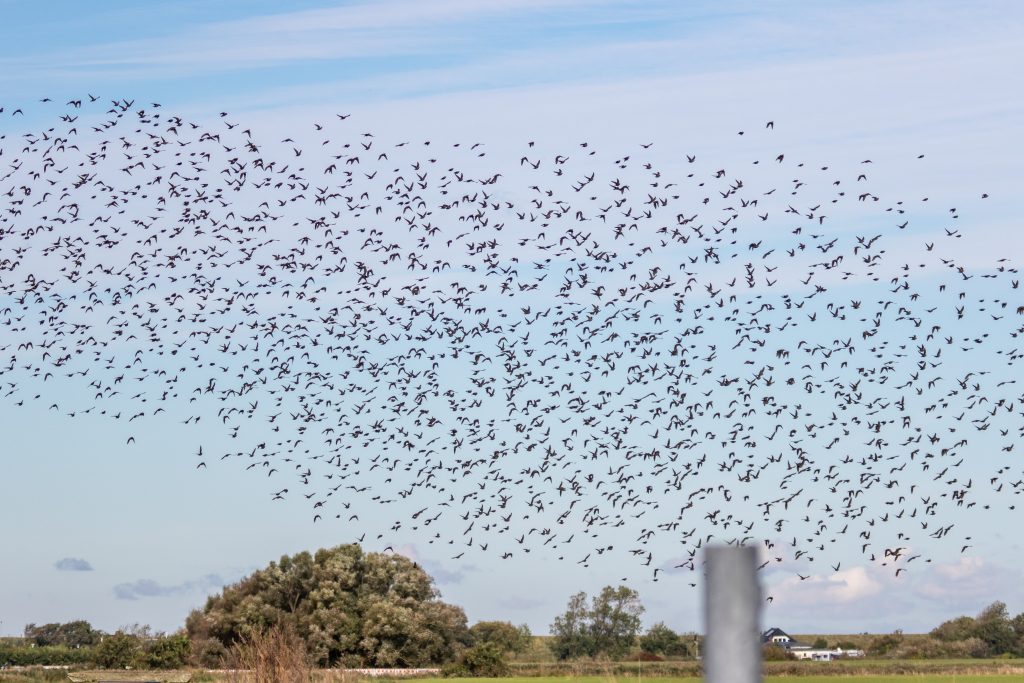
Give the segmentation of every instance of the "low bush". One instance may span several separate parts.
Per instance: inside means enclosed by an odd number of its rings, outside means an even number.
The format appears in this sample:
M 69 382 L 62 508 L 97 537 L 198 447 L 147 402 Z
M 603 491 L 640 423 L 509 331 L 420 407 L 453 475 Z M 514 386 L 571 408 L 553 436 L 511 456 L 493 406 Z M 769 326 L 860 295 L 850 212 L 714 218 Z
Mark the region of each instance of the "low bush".
M 796 659 L 796 655 L 782 647 L 772 644 L 767 644 L 762 647 L 762 659 L 765 661 L 777 661 L 794 660 Z
M 94 649 L 89 647 L 77 648 L 70 648 L 63 646 L 30 647 L 23 645 L 14 645 L 0 644 L 0 666 L 43 666 L 47 665 L 60 666 L 67 666 L 84 665 L 92 662 Z
M 644 650 L 642 650 L 626 658 L 626 661 L 655 662 L 660 662 L 665 660 L 665 658 L 657 654 Z
M 511 675 L 510 667 L 502 650 L 492 643 L 486 642 L 463 651 L 456 662 L 449 664 L 442 668 L 442 674 L 446 677 L 505 677 Z

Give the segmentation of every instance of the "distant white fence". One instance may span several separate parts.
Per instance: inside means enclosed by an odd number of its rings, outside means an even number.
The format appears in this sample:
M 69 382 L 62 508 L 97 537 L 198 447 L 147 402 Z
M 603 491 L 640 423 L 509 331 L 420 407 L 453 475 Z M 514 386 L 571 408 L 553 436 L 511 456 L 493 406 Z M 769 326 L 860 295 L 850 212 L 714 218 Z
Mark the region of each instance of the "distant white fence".
M 440 673 L 441 668 L 335 668 L 331 669 L 323 669 L 318 671 L 346 674 L 355 674 L 372 677 L 403 677 L 436 675 Z M 247 670 L 231 669 L 209 669 L 207 673 L 220 673 L 224 674 L 247 673 Z
M 359 668 L 357 669 L 341 669 L 335 670 L 347 673 L 354 673 L 374 677 L 384 676 L 389 677 L 414 676 L 423 675 L 432 675 L 440 673 L 440 668 Z

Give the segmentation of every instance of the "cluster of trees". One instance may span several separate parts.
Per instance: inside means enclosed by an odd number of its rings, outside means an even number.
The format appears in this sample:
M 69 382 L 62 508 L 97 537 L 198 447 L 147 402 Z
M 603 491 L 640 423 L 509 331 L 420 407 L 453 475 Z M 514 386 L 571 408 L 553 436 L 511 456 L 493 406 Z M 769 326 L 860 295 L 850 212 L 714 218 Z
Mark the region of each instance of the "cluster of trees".
M 508 657 L 529 647 L 533 638 L 527 626 L 497 621 L 478 622 L 469 628 L 463 609 L 441 601 L 432 579 L 417 563 L 397 554 L 365 553 L 355 544 L 284 557 L 207 600 L 205 607 L 189 614 L 184 631 L 174 634 L 154 634 L 146 627 L 129 627 L 108 636 L 81 620 L 64 624 L 27 625 L 25 635 L 31 646 L 0 646 L 0 664 L 84 664 L 107 668 L 176 668 L 189 664 L 211 667 L 237 666 L 245 644 L 276 629 L 293 635 L 303 645 L 303 655 L 313 666 L 384 667 L 412 667 L 448 664 L 465 673 L 505 671 Z
M 907 636 L 900 630 L 874 637 L 864 648 L 867 656 L 902 659 L 982 658 L 1004 656 L 1024 657 L 1024 613 L 1011 617 L 1004 602 L 998 601 L 987 606 L 975 617 L 961 616 L 944 622 L 925 635 Z
M 1010 618 L 1005 602 L 997 601 L 984 608 L 976 617 L 963 616 L 944 622 L 930 632 L 931 638 L 947 646 L 953 646 L 960 650 L 957 654 L 978 657 L 1005 656 L 1024 656 L 1024 612 Z
M 584 591 L 570 597 L 566 611 L 555 619 L 550 628 L 552 637 L 548 644 L 555 657 L 560 660 L 574 659 L 583 657 L 621 659 L 638 644 L 644 653 L 656 656 L 692 656 L 696 637 L 692 634 L 680 635 L 661 622 L 652 626 L 643 636 L 639 636 L 641 628 L 641 616 L 645 610 L 636 591 L 623 585 L 617 587 L 607 586 L 589 601 Z
M 584 591 L 571 596 L 565 613 L 555 618 L 550 628 L 552 637 L 549 646 L 556 658 L 562 660 L 583 657 L 605 656 L 614 659 L 624 656 L 635 642 L 641 626 L 640 618 L 644 610 L 636 591 L 625 586 L 613 587 L 607 586 L 589 602 Z
M 42 625 L 31 623 L 26 626 L 24 630 L 25 638 L 31 641 L 36 647 L 61 646 L 71 648 L 77 648 L 93 646 L 99 643 L 104 634 L 100 631 L 93 628 L 89 622 L 81 620 L 64 623 L 50 623 Z
M 190 613 L 184 630 L 174 634 L 152 633 L 148 627 L 129 627 L 108 636 L 84 621 L 25 626 L 25 639 L 30 645 L 0 644 L 0 664 L 89 664 L 104 668 L 178 668 L 189 664 L 212 667 L 238 665 L 240 647 L 276 629 L 301 644 L 303 660 L 320 667 L 413 667 L 443 665 L 448 675 L 507 675 L 509 656 L 525 652 L 534 641 L 527 626 L 488 620 L 469 627 L 462 608 L 442 602 L 431 577 L 414 561 L 395 554 L 365 553 L 355 544 L 285 556 L 207 600 L 205 607 Z M 678 634 L 659 621 L 641 635 L 641 617 L 645 610 L 636 591 L 622 585 L 608 586 L 591 599 L 583 591 L 571 596 L 565 612 L 554 619 L 548 644 L 556 659 L 599 658 L 622 659 L 639 645 L 641 658 L 694 657 L 699 639 L 694 633 Z M 900 631 L 875 638 L 864 648 L 869 655 L 883 657 L 953 657 L 1024 656 L 1024 612 L 1011 618 L 1004 603 L 995 601 L 975 617 L 963 616 L 944 622 L 924 637 L 905 638 Z M 765 659 L 788 656 L 782 649 L 765 648 Z M 854 643 L 837 643 L 845 649 L 853 649 Z M 826 647 L 822 638 L 814 647 Z
M 184 666 L 190 662 L 191 645 L 188 636 L 182 632 L 172 634 L 152 633 L 148 626 L 134 626 L 104 637 L 95 648 L 92 659 L 92 664 L 105 669 L 176 669 Z
M 155 669 L 170 669 L 184 667 L 190 661 L 190 643 L 187 635 L 183 632 L 173 634 L 155 633 L 147 626 L 134 626 L 109 634 L 93 628 L 88 622 L 80 620 L 66 623 L 54 623 L 42 625 L 30 624 L 26 626 L 24 642 L 0 644 L 0 665 L 30 666 L 35 665 L 89 665 L 112 669 L 130 668 Z
M 306 645 L 311 661 L 317 666 L 421 667 L 454 661 L 462 651 L 474 644 L 463 608 L 442 602 L 430 576 L 416 562 L 395 554 L 365 553 L 356 543 L 284 557 L 209 599 L 203 609 L 192 612 L 185 624 L 198 663 L 214 667 L 227 657 L 233 644 L 254 633 L 276 626 L 290 627 Z M 497 630 L 481 626 L 477 631 L 483 637 L 504 638 Z
M 1024 612 L 1011 618 L 1004 602 L 997 601 L 984 609 L 976 617 L 962 616 L 942 623 L 930 633 L 932 637 L 944 642 L 975 640 L 983 647 L 984 656 L 1001 655 L 1005 654 L 1024 655 Z
M 662 622 L 658 622 L 649 628 L 647 632 L 639 638 L 639 645 L 642 651 L 657 655 L 672 657 L 682 657 L 691 658 L 696 657 L 699 637 L 693 632 L 679 634 L 668 627 Z

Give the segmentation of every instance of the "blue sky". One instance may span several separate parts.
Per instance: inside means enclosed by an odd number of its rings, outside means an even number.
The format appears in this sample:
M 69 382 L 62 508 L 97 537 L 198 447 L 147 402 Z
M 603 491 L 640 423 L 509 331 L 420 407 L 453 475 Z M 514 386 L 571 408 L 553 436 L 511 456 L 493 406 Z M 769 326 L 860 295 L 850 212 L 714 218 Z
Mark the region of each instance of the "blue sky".
M 15 123 L 1 113 L 0 133 L 16 133 L 47 115 L 37 101 L 95 95 L 160 102 L 168 110 L 211 121 L 223 110 L 267 136 L 313 140 L 312 123 L 346 111 L 357 126 L 389 139 L 484 140 L 496 154 L 519 148 L 526 139 L 550 146 L 590 139 L 612 150 L 657 141 L 651 153 L 666 170 L 685 174 L 684 152 L 732 162 L 776 152 L 838 166 L 874 157 L 876 178 L 906 196 L 942 196 L 943 206 L 918 209 L 924 235 L 937 224 L 946 205 L 969 205 L 971 239 L 956 245 L 957 258 L 980 268 L 1024 248 L 1015 201 L 1023 176 L 1018 150 L 1024 149 L 1024 95 L 1014 82 L 1024 64 L 1024 9 L 1016 2 L 667 2 L 396 0 L 374 3 L 260 2 L 48 3 L 45 13 L 34 3 L 0 0 L 0 106 L 26 110 Z M 94 418 L 66 420 L 40 403 L 2 407 L 4 494 L 0 501 L 6 559 L 0 585 L 0 633 L 18 634 L 26 623 L 86 618 L 106 630 L 137 622 L 174 630 L 208 593 L 281 555 L 352 540 L 350 530 L 311 524 L 305 506 L 269 504 L 270 485 L 224 463 L 196 473 L 192 459 L 197 446 L 222 438 L 209 429 L 182 431 L 183 412 L 151 420 L 136 447 L 126 448 L 127 426 Z M 1003 598 L 1013 612 L 1024 611 L 1017 540 L 1006 535 L 1016 520 L 1012 511 L 963 518 L 975 548 L 965 556 L 952 549 L 919 576 L 899 582 L 850 551 L 839 576 L 822 571 L 804 585 L 783 571 L 765 576 L 778 598 L 765 619 L 792 632 L 918 631 Z M 445 597 L 465 607 L 470 619 L 507 619 L 543 633 L 576 589 L 594 593 L 627 573 L 621 566 L 595 565 L 581 575 L 573 564 L 540 555 L 511 565 L 486 554 L 457 561 L 415 534 L 386 539 L 433 572 Z M 654 583 L 638 573 L 633 581 L 648 607 L 646 623 L 662 620 L 678 629 L 699 629 L 699 595 L 680 580 Z M 767 119 L 777 122 L 773 138 L 755 134 Z M 980 189 L 992 195 L 984 206 L 976 201 Z M 736 130 L 751 131 L 740 148 Z M 910 163 L 927 151 L 927 164 Z

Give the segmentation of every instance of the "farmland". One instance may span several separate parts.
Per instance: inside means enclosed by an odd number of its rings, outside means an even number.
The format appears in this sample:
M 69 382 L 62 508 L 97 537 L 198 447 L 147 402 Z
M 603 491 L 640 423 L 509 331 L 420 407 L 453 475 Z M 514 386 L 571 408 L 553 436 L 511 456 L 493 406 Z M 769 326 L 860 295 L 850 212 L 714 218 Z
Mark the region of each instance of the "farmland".
M 868 659 L 827 662 L 765 662 L 764 667 L 765 683 L 830 683 L 838 679 L 848 683 L 901 683 L 911 680 L 917 683 L 965 683 L 1024 680 L 1024 661 L 1008 659 L 918 660 L 902 661 Z M 540 665 L 517 665 L 513 676 L 502 678 L 413 678 L 418 683 L 641 683 L 645 679 L 656 679 L 658 683 L 696 683 L 702 680 L 699 664 L 695 662 L 620 663 L 578 665 L 557 675 L 543 675 Z M 66 670 L 0 671 L 0 681 L 7 683 L 51 683 L 68 680 Z M 390 682 L 410 679 L 373 678 L 335 669 L 313 671 L 310 680 L 314 683 L 362 683 L 369 680 Z M 245 675 L 235 672 L 197 670 L 190 673 L 192 683 L 244 683 Z M 171 672 L 120 672 L 104 673 L 103 680 L 164 680 L 175 675 Z
M 765 683 L 831 683 L 838 678 L 847 683 L 904 683 L 909 680 L 918 683 L 990 683 L 996 681 L 1019 681 L 1024 679 L 1024 665 L 1012 665 L 1005 663 L 940 663 L 930 662 L 928 666 L 919 666 L 915 663 L 905 663 L 900 673 L 891 673 L 891 663 L 870 663 L 855 672 L 848 667 L 834 667 L 826 673 L 813 666 L 806 666 L 802 672 L 773 673 L 776 667 L 766 667 Z M 630 676 L 519 676 L 504 678 L 416 678 L 417 683 L 639 683 L 644 678 L 635 674 Z M 54 683 L 68 680 L 65 671 L 0 671 L 0 681 L 7 683 Z M 190 680 L 194 683 L 244 683 L 244 676 L 234 673 L 195 672 Z M 351 683 L 365 679 L 336 671 L 316 671 L 311 677 L 311 682 L 328 683 Z M 123 671 L 103 677 L 109 680 L 155 680 L 158 676 L 145 672 L 132 672 L 130 679 Z M 658 677 L 659 683 L 697 683 L 702 680 L 699 675 Z M 399 680 L 374 678 L 369 680 Z

